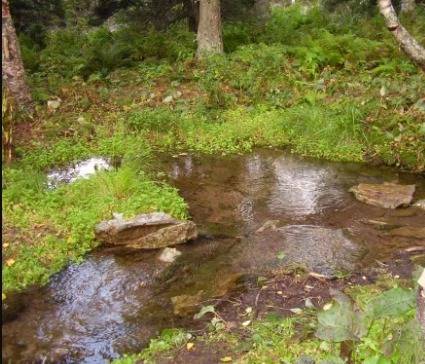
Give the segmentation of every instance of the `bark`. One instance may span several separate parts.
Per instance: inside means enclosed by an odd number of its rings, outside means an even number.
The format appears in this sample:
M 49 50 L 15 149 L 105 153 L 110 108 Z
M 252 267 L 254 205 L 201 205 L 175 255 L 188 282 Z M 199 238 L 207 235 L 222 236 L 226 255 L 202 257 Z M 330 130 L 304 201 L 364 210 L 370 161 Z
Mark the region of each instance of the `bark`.
M 415 5 L 415 0 L 402 0 L 401 3 L 401 12 L 404 13 L 410 13 L 414 11 L 415 9 L 416 3 Z
M 378 0 L 378 3 L 381 14 L 384 16 L 387 28 L 393 34 L 400 46 L 409 58 L 421 67 L 425 72 L 425 48 L 418 43 L 410 34 L 400 23 L 391 1 L 392 0 Z
M 197 37 L 198 44 L 197 53 L 197 57 L 201 59 L 204 54 L 219 53 L 223 52 L 221 17 L 220 0 L 199 0 L 199 21 Z
M 32 101 L 31 95 L 25 79 L 25 72 L 23 64 L 18 40 L 10 12 L 9 4 L 8 0 L 2 0 L 2 78 L 7 88 L 9 95 L 11 95 L 19 107 L 24 108 L 31 109 Z
M 255 15 L 258 20 L 263 23 L 269 18 L 270 12 L 270 0 L 256 0 L 254 5 L 254 9 Z

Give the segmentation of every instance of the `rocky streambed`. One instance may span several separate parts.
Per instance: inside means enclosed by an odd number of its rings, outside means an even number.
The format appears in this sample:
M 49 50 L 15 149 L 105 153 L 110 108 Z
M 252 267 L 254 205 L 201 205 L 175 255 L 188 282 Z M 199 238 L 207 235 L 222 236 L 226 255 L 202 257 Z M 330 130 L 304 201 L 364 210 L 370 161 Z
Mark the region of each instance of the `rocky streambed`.
M 178 188 L 189 205 L 191 215 L 200 235 L 188 243 L 179 245 L 163 259 L 164 250 L 142 250 L 132 247 L 114 246 L 96 249 L 81 265 L 72 265 L 52 278 L 48 286 L 21 294 L 10 302 L 10 315 L 2 322 L 3 359 L 14 362 L 64 362 L 101 363 L 122 353 L 138 351 L 163 328 L 177 327 L 202 328 L 202 321 L 192 320 L 202 305 L 215 304 L 231 321 L 233 313 L 243 301 L 262 312 L 275 309 L 290 313 L 292 308 L 304 304 L 307 297 L 314 297 L 308 304 L 321 305 L 326 300 L 328 285 L 338 288 L 342 285 L 370 279 L 370 267 L 386 265 L 401 274 L 408 274 L 412 262 L 425 263 L 425 240 L 423 235 L 425 212 L 417 202 L 425 197 L 425 178 L 385 168 L 373 168 L 356 164 L 329 163 L 303 159 L 279 152 L 259 151 L 250 155 L 242 156 L 197 158 L 187 155 L 164 159 L 159 169 L 166 172 L 166 179 Z M 353 186 L 379 184 L 383 182 L 414 186 L 412 205 L 393 209 L 358 201 L 350 190 Z M 258 281 L 270 280 L 267 290 L 259 287 Z M 301 271 L 308 272 L 306 279 L 295 275 Z

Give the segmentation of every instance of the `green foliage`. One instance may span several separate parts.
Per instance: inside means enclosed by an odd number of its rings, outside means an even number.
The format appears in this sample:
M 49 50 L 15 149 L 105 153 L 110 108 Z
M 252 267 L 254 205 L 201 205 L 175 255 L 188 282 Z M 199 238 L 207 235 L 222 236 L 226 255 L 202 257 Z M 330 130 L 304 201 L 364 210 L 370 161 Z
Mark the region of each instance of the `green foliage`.
M 75 76 L 80 76 L 87 78 L 94 73 L 104 77 L 115 69 L 137 64 L 143 60 L 156 59 L 165 59 L 169 61 L 184 60 L 191 57 L 194 53 L 195 45 L 193 34 L 186 31 L 180 26 L 176 25 L 164 32 L 159 32 L 151 30 L 146 33 L 133 28 L 127 27 L 112 33 L 104 27 L 94 28 L 89 28 L 82 26 L 69 27 L 52 31 L 46 36 L 45 47 L 39 51 L 27 38 L 23 38 L 23 59 L 27 68 L 42 75 L 60 77 L 70 79 Z
M 151 363 L 155 363 L 154 358 L 157 354 L 171 350 L 182 346 L 191 336 L 180 329 L 167 329 L 162 331 L 160 335 L 156 338 L 151 340 L 149 346 L 140 353 L 131 355 L 125 355 L 122 357 L 113 361 L 112 364 L 134 364 L 142 361 L 147 364 Z

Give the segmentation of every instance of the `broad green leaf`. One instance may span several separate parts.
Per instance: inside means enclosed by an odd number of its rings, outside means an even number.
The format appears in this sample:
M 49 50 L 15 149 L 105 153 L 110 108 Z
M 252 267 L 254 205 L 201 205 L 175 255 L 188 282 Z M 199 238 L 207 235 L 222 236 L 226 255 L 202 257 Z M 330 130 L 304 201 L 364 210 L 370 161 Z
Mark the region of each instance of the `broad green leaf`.
M 382 355 L 375 355 L 375 356 L 367 358 L 367 359 L 363 361 L 363 364 L 392 364 L 391 360 L 390 360 L 386 358 Z
M 380 318 L 384 317 L 401 315 L 406 312 L 415 307 L 415 294 L 412 290 L 408 290 L 397 287 L 384 292 L 374 299 L 370 301 L 366 308 L 366 313 L 372 318 Z
M 356 322 L 360 321 L 357 316 L 357 313 L 354 312 L 352 303 L 346 300 L 338 299 L 329 310 L 318 312 L 318 327 L 315 336 L 323 340 L 339 342 L 356 339 Z

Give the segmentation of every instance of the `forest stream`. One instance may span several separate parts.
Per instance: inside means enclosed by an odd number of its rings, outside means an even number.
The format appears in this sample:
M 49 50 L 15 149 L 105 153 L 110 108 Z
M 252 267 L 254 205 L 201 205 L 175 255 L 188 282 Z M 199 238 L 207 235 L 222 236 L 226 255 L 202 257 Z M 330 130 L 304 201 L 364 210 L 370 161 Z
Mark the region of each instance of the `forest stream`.
M 416 185 L 414 200 L 425 198 L 425 177 L 386 168 L 371 167 L 363 164 L 335 163 L 300 158 L 280 151 L 259 150 L 249 155 L 202 157 L 183 155 L 163 159 L 158 170 L 165 172 L 165 179 L 177 188 L 188 203 L 191 217 L 198 226 L 201 236 L 194 241 L 176 247 L 182 253 L 173 264 L 158 260 L 159 251 L 128 250 L 121 248 L 99 248 L 91 252 L 82 263 L 69 266 L 52 278 L 47 286 L 28 290 L 11 298 L 9 313 L 2 319 L 3 360 L 15 363 L 30 362 L 102 363 L 123 353 L 139 351 L 164 328 L 181 327 L 200 330 L 200 323 L 193 319 L 193 312 L 185 311 L 181 300 L 198 298 L 199 307 L 215 300 L 230 308 L 238 300 L 253 300 L 252 305 L 257 305 L 258 296 L 251 291 L 260 277 L 270 277 L 291 271 L 313 272 L 324 279 L 340 279 L 364 272 L 370 267 L 396 261 L 406 249 L 425 246 L 425 240 L 408 232 L 424 226 L 425 212 L 417 208 L 383 209 L 357 201 L 349 188 L 361 182 L 372 183 L 393 182 Z M 408 265 L 411 259 L 424 263 L 425 255 L 415 254 L 403 263 Z M 397 227 L 406 227 L 404 235 L 393 233 Z M 274 299 L 275 306 L 281 305 L 281 296 Z

